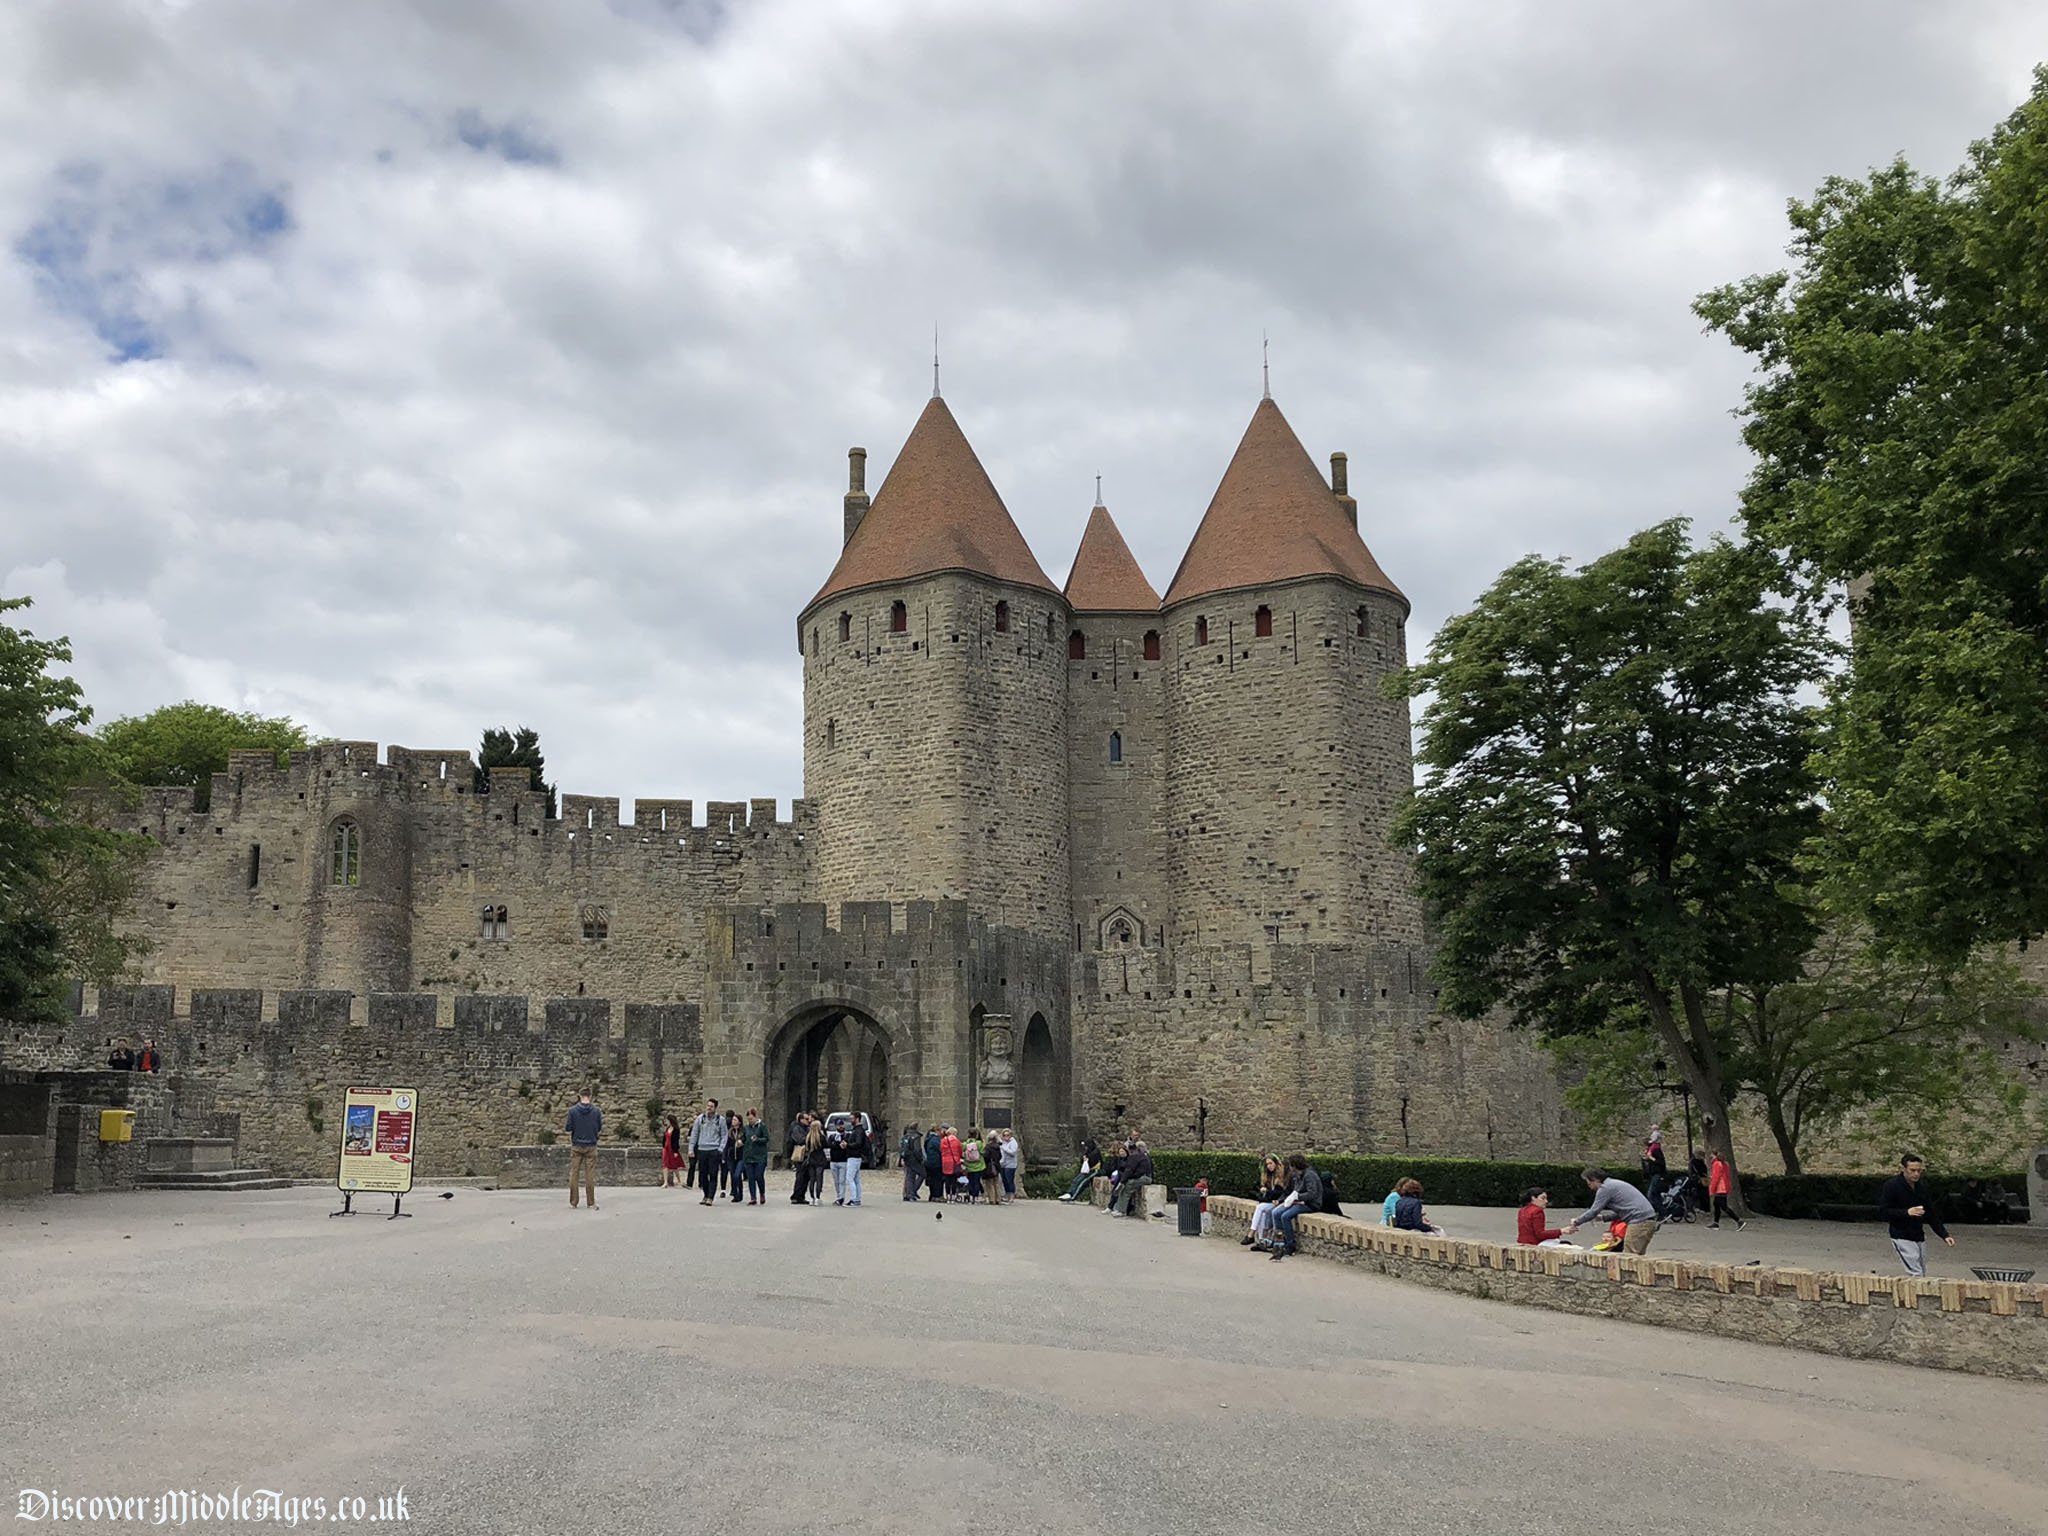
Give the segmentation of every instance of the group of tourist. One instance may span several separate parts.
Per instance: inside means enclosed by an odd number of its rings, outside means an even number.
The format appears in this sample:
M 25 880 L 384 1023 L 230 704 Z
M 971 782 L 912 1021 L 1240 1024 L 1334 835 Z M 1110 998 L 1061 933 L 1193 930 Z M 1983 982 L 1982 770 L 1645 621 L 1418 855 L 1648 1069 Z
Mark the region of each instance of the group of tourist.
M 139 1052 L 133 1048 L 125 1038 L 115 1041 L 109 1055 L 108 1065 L 111 1070 L 156 1073 L 161 1071 L 162 1059 L 155 1040 L 148 1037 Z
M 1105 1155 L 1097 1142 L 1091 1138 L 1084 1140 L 1079 1171 L 1068 1191 L 1058 1197 L 1063 1202 L 1076 1202 L 1098 1177 L 1109 1180 L 1110 1196 L 1105 1210 L 1107 1214 L 1144 1216 L 1143 1193 L 1151 1184 L 1155 1169 L 1148 1146 L 1136 1132 L 1130 1132 Z
M 971 1128 L 963 1135 L 953 1125 L 937 1124 L 925 1129 L 913 1124 L 903 1132 L 897 1151 L 903 1171 L 903 1202 L 1008 1204 L 1015 1201 L 1023 1151 L 1021 1144 L 1012 1131 L 1001 1127 L 982 1133 Z
M 661 1135 L 661 1187 L 696 1187 L 700 1192 L 700 1204 L 710 1206 L 725 1192 L 732 1203 L 765 1204 L 765 1178 L 769 1155 L 769 1128 L 751 1106 L 744 1114 L 721 1110 L 718 1099 L 710 1099 L 685 1131 L 674 1114 L 666 1116 Z

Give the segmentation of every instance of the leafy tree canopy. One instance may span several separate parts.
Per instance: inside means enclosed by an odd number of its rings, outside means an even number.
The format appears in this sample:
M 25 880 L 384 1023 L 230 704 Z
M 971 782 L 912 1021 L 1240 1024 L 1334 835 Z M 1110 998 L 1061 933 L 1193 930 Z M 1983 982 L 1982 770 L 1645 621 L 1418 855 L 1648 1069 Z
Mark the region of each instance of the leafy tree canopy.
M 1809 201 L 1790 204 L 1792 266 L 1709 291 L 1694 306 L 1702 318 L 1756 360 L 1760 375 L 1746 390 L 1743 436 L 1757 457 L 1742 505 L 1751 536 L 1785 555 L 1797 590 L 1818 603 L 1854 583 L 1854 664 L 1834 687 L 1835 732 L 1824 762 L 1844 888 L 1883 940 L 1957 965 L 1981 942 L 2029 939 L 2048 923 L 2048 655 L 2048 216 L 2048 70 L 2041 70 L 2029 98 L 1941 184 L 1899 161 L 1860 180 L 1830 178 Z
M 1582 1034 L 1635 1018 L 1677 1065 L 1715 1124 L 1709 1141 L 1732 1160 L 1724 1070 L 1709 1011 L 1714 993 L 1737 984 L 1784 980 L 1795 974 L 1816 928 L 1797 887 L 1797 868 L 1819 820 L 1811 760 L 1821 732 L 1810 693 L 1830 658 L 1830 644 L 1807 612 L 1767 602 L 1776 566 L 1757 552 L 1720 542 L 1693 550 L 1681 522 L 1655 526 L 1577 572 L 1535 557 L 1511 566 L 1471 609 L 1442 626 L 1425 661 L 1394 681 L 1409 696 L 1425 695 L 1420 758 L 1430 773 L 1405 810 L 1399 831 L 1416 846 L 1419 887 L 1441 931 L 1435 971 L 1448 1009 L 1473 1018 L 1499 1005 L 1547 1036 Z
M 476 783 L 479 792 L 489 792 L 489 770 L 498 767 L 524 767 L 529 769 L 529 787 L 547 795 L 547 814 L 552 819 L 556 814 L 556 789 L 545 778 L 545 759 L 539 745 L 537 731 L 524 725 L 511 730 L 488 728 L 483 732 Z
M 194 786 L 198 804 L 204 809 L 209 798 L 212 774 L 226 771 L 231 750 L 270 750 L 282 766 L 287 753 L 310 745 L 304 728 L 288 718 L 237 712 L 189 700 L 111 722 L 98 733 L 112 770 L 122 779 L 137 786 Z
M 143 945 L 117 931 L 116 918 L 129 900 L 142 843 L 96 826 L 82 813 L 74 792 L 81 786 L 108 784 L 103 746 L 85 733 L 91 717 L 76 681 L 53 670 L 72 659 L 66 640 L 41 641 L 31 632 L 0 621 L 0 1017 L 55 1017 L 62 1013 L 67 985 L 72 980 L 112 981 Z M 0 617 L 25 610 L 28 599 L 0 597 Z

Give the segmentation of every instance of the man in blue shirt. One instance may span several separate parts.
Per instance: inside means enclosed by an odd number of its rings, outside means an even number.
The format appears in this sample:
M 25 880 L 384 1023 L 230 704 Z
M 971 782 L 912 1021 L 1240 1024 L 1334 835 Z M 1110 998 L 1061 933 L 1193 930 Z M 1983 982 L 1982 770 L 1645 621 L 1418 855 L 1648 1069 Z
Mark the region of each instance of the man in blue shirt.
M 602 1126 L 602 1114 L 592 1101 L 592 1094 L 585 1090 L 568 1113 L 566 1127 L 570 1139 L 569 1198 L 572 1209 L 578 1206 L 578 1177 L 580 1172 L 590 1210 L 596 1210 L 595 1179 L 598 1142 Z

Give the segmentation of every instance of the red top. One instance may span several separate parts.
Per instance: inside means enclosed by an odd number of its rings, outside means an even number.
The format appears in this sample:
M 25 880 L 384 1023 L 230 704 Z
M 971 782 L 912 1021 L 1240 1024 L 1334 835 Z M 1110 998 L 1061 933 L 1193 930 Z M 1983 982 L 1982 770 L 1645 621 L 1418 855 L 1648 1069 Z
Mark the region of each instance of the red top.
M 1725 1195 L 1732 1194 L 1732 1177 L 1730 1168 L 1726 1161 L 1717 1156 L 1711 1162 L 1708 1184 L 1709 1195 Z
M 962 1144 L 956 1136 L 948 1134 L 942 1138 L 940 1146 L 942 1175 L 949 1178 L 959 1174 L 962 1158 Z
M 1535 1245 L 1547 1240 L 1557 1239 L 1563 1236 L 1562 1229 L 1545 1227 L 1547 1209 L 1532 1202 L 1519 1209 L 1518 1218 L 1518 1242 L 1527 1245 Z

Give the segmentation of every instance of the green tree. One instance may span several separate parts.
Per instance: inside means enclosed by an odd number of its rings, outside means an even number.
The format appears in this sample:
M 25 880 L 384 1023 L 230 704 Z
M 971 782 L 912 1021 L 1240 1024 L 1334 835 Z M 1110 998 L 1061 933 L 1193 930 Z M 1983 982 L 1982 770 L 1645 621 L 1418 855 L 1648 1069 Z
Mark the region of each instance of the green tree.
M 552 819 L 556 814 L 556 789 L 545 778 L 545 759 L 540 749 L 537 732 L 524 725 L 511 730 L 486 728 L 482 737 L 476 781 L 477 792 L 487 793 L 489 789 L 489 770 L 498 767 L 524 767 L 529 769 L 529 786 L 547 796 L 547 816 Z
M 226 771 L 231 750 L 270 750 L 282 767 L 287 753 L 309 745 L 305 729 L 288 718 L 241 713 L 189 700 L 109 723 L 98 732 L 113 771 L 129 783 L 140 786 L 193 786 L 196 804 L 203 810 L 209 803 L 212 774 Z
M 1755 461 L 1742 512 L 1753 539 L 1783 554 L 1793 586 L 1807 599 L 1828 603 L 1848 584 L 1855 594 L 1853 664 L 1831 691 L 1836 723 L 1825 766 L 1842 889 L 1882 940 L 1958 965 L 1983 942 L 2029 939 L 2048 923 L 2048 659 L 2048 222 L 2048 69 L 2024 102 L 1943 185 L 1899 161 L 1860 180 L 1834 178 L 1790 208 L 1792 268 L 1751 277 L 1700 296 L 1697 313 L 1758 363 L 1740 416 Z
M 94 825 L 76 793 L 80 786 L 109 786 L 103 749 L 85 732 L 91 718 L 75 680 L 52 671 L 72 659 L 67 640 L 43 641 L 28 631 L 0 622 L 0 1018 L 61 1017 L 68 983 L 78 978 L 102 983 L 116 978 L 145 945 L 117 928 L 147 844 Z M 26 598 L 0 598 L 0 616 L 27 609 Z
M 1828 924 L 1797 975 L 1785 980 L 1756 979 L 1731 988 L 1721 997 L 1725 1060 L 1730 1078 L 1754 1099 L 1789 1175 L 1802 1172 L 1801 1143 L 1860 1118 L 1864 1124 L 1945 1124 L 1963 1116 L 2005 1131 L 1996 1137 L 2002 1152 L 2022 1140 L 2028 1095 L 2022 1079 L 2001 1060 L 2000 1046 L 2041 1037 L 2027 1005 L 2035 993 L 2004 954 L 1981 954 L 1953 970 L 1871 946 L 1850 922 Z
M 1731 1089 L 1714 1029 L 1713 997 L 1731 986 L 1788 979 L 1814 938 L 1814 922 L 1795 882 L 1818 816 L 1810 762 L 1819 737 L 1818 708 L 1803 697 L 1825 670 L 1831 647 L 1810 615 L 1766 602 L 1775 567 L 1755 552 L 1719 542 L 1694 551 L 1679 521 L 1656 526 L 1574 573 L 1555 561 L 1527 558 L 1506 571 L 1472 608 L 1441 627 L 1426 659 L 1391 684 L 1410 697 L 1427 694 L 1419 758 L 1430 772 L 1402 815 L 1398 832 L 1416 846 L 1419 888 L 1441 931 L 1435 971 L 1447 1009 L 1470 1018 L 1505 1005 L 1517 1022 L 1554 1037 L 1586 1034 L 1632 1020 L 1653 1036 L 1710 1117 L 1708 1143 L 1735 1164 L 1727 1111 Z

